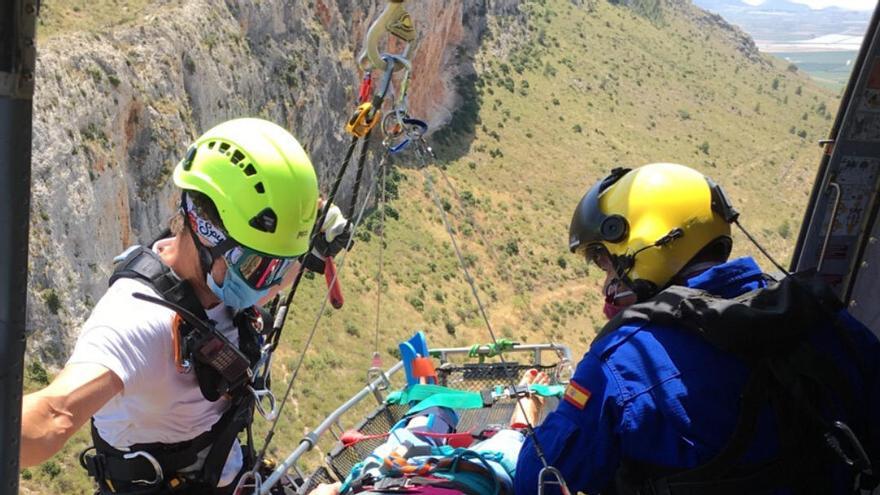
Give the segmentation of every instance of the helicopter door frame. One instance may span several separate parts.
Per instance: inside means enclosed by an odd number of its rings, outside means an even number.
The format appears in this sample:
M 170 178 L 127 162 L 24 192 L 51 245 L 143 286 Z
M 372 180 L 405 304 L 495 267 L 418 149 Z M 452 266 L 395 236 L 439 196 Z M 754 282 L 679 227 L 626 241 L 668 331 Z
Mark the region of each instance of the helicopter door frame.
M 828 139 L 821 142 L 825 148 L 793 256 L 791 267 L 793 271 L 815 270 L 847 304 L 851 312 L 880 336 L 880 305 L 871 302 L 870 295 L 880 293 L 880 227 L 877 223 L 880 206 L 880 28 L 880 4 L 872 17 L 850 79 L 844 92 L 839 110 Z
M 0 451 L 0 494 L 18 494 L 23 359 L 25 346 L 30 195 L 31 182 L 32 98 L 34 89 L 35 51 L 35 32 L 39 3 L 35 0 L 9 0 L 0 2 L 0 445 L 4 446 Z

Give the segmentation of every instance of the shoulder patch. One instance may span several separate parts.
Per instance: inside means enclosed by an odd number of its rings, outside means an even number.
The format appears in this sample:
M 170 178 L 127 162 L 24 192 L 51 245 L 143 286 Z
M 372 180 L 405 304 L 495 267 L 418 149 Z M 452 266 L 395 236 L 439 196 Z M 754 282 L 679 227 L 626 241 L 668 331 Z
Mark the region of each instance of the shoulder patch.
M 591 396 L 591 392 L 586 388 L 576 383 L 575 381 L 571 380 L 566 388 L 564 395 L 564 400 L 579 409 L 584 409 Z

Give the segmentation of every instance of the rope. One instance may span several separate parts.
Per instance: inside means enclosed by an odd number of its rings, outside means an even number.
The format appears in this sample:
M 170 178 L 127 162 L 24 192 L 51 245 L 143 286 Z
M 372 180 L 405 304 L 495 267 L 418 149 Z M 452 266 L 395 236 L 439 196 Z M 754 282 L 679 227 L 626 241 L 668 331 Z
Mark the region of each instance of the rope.
M 736 225 L 746 236 L 760 251 L 766 258 L 770 260 L 772 264 L 786 276 L 791 274 L 775 260 L 763 247 L 740 223 L 738 219 L 733 221 Z
M 353 136 L 341 166 L 335 178 L 329 194 L 312 230 L 307 252 L 298 259 L 301 267 L 304 257 L 310 253 L 314 247 L 315 240 L 334 200 L 346 171 L 349 166 L 359 139 Z M 284 302 L 277 310 L 272 330 L 267 338 L 271 343 L 270 352 L 274 352 L 278 345 L 289 308 L 303 276 L 305 270 L 301 268 L 295 276 L 290 289 Z
M 380 313 L 381 315 L 381 297 L 383 286 L 383 270 L 385 235 L 385 227 L 386 215 L 385 211 L 386 199 L 386 188 L 388 155 L 387 151 L 383 156 L 380 166 L 381 179 L 380 183 L 379 208 L 380 212 L 379 233 L 379 249 L 377 273 L 377 286 L 376 309 L 374 349 L 374 360 L 379 357 Z M 376 366 L 377 362 L 372 364 Z
M 459 204 L 459 208 L 467 219 L 477 232 L 481 241 L 486 248 L 488 254 L 496 266 L 503 269 L 501 275 L 502 279 L 511 283 L 515 294 L 525 300 L 526 295 L 520 286 L 513 279 L 511 271 L 506 263 L 501 263 L 495 255 L 491 245 L 486 238 L 483 230 L 477 221 L 471 209 L 466 207 L 466 203 L 453 183 L 442 167 L 437 167 L 446 184 L 457 198 Z M 419 146 L 426 150 L 431 158 L 436 158 L 430 146 L 423 142 L 424 138 L 420 138 Z M 553 336 L 549 334 L 544 326 L 539 326 L 540 330 L 547 342 L 554 342 Z M 530 304 L 525 304 L 525 311 L 531 317 L 535 316 Z
M 473 295 L 490 336 L 497 349 L 501 347 L 493 329 L 486 310 L 479 295 L 475 282 L 468 269 L 447 216 L 430 175 L 426 169 L 427 162 L 425 150 L 426 144 L 422 139 L 416 153 L 421 159 L 423 163 L 421 171 L 425 179 L 426 186 L 438 209 L 443 224 L 451 240 L 452 245 L 460 266 Z M 531 423 L 522 401 L 516 400 L 526 424 L 526 435 L 533 438 L 536 453 L 545 469 L 549 466 L 539 442 L 534 433 L 534 427 Z M 507 364 L 502 352 L 498 356 L 503 366 Z M 515 389 L 516 385 L 512 377 L 509 377 L 511 390 Z
M 259 466 L 274 436 L 275 430 L 280 419 L 284 407 L 290 395 L 299 372 L 316 333 L 317 328 L 324 314 L 328 302 L 330 298 L 330 289 L 336 282 L 345 267 L 348 256 L 348 250 L 352 243 L 357 229 L 361 222 L 364 213 L 372 195 L 372 190 L 369 190 L 362 205 L 355 221 L 352 225 L 352 235 L 346 246 L 346 254 L 338 264 L 336 273 L 328 287 L 309 333 L 305 344 L 298 360 L 279 406 L 278 412 L 267 435 L 264 443 L 256 460 L 255 469 Z
M 467 220 L 477 233 L 481 242 L 486 248 L 488 255 L 496 266 L 501 265 L 495 256 L 494 251 L 486 236 L 484 231 L 478 223 L 472 210 L 467 207 L 463 198 L 446 173 L 443 167 L 438 167 L 441 176 L 458 201 L 459 208 Z M 506 264 L 504 266 L 504 273 L 501 274 L 504 281 L 511 281 L 510 273 Z M 433 151 L 431 155 L 433 158 Z

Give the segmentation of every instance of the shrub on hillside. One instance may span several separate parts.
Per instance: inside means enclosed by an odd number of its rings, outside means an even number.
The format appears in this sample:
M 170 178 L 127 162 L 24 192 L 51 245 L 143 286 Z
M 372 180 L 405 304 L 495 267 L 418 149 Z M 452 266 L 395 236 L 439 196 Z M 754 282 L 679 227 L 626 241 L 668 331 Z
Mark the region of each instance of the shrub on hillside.
M 710 150 L 710 146 L 708 142 L 706 141 L 705 141 L 698 146 L 698 150 L 707 155 L 708 155 Z

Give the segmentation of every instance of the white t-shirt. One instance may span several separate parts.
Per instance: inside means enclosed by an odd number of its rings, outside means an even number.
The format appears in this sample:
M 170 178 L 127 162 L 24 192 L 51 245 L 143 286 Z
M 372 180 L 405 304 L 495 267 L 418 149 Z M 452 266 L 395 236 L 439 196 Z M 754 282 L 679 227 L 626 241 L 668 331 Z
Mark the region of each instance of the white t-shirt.
M 102 365 L 118 376 L 125 388 L 94 415 L 95 425 L 102 439 L 120 451 L 139 443 L 175 443 L 190 440 L 211 429 L 230 405 L 226 397 L 211 403 L 201 395 L 195 372 L 179 373 L 174 362 L 171 326 L 174 312 L 151 302 L 136 299 L 131 295 L 137 292 L 157 296 L 153 289 L 134 279 L 124 278 L 116 281 L 99 301 L 84 325 L 68 364 L 89 363 Z M 221 304 L 205 312 L 217 328 L 232 342 L 238 344 L 238 334 L 228 309 Z M 231 449 L 218 486 L 228 485 L 242 467 L 243 460 L 240 447 L 237 441 Z M 207 454 L 207 450 L 200 455 L 201 460 Z M 201 461 L 194 468 L 200 467 Z

